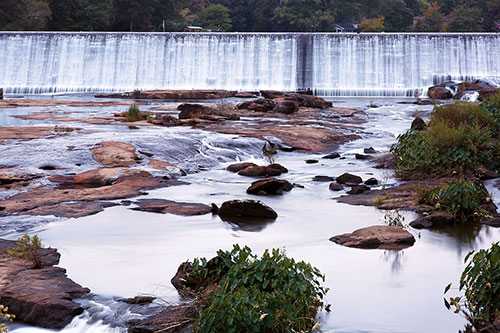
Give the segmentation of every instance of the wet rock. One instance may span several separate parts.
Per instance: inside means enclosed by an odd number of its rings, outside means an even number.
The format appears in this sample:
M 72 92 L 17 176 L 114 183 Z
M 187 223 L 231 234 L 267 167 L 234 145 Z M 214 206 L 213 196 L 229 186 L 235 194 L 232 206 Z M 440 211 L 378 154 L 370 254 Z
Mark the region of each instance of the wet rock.
M 273 178 L 261 180 L 252 183 L 252 185 L 247 189 L 247 193 L 251 194 L 266 195 L 282 195 L 284 191 L 289 191 L 294 187 L 291 183 L 286 180 L 279 179 Z
M 254 93 L 250 92 L 240 92 L 234 95 L 236 96 L 233 97 L 244 98 L 254 98 L 258 96 Z
M 54 134 L 54 127 L 44 127 L 28 126 L 24 127 L 22 126 L 16 127 L 0 126 L 0 143 L 5 140 L 11 140 L 9 139 L 20 140 L 28 140 L 37 139 L 42 137 L 46 137 Z
M 370 190 L 370 189 L 368 186 L 364 185 L 354 185 L 356 186 L 352 186 L 351 190 L 350 190 L 345 193 L 349 194 L 354 195 L 363 193 Z
M 102 212 L 106 208 L 112 207 L 118 205 L 118 204 L 112 202 L 94 201 L 78 201 L 80 202 L 68 203 L 62 203 L 51 205 L 46 205 L 34 208 L 22 213 L 26 215 L 39 216 L 54 216 L 68 218 L 76 218 L 93 215 Z
M 498 178 L 499 176 L 497 172 L 493 171 L 488 169 L 483 166 L 480 166 L 478 172 L 479 170 L 479 176 L 481 180 L 485 180 Z
M 490 98 L 500 93 L 500 88 L 485 88 L 480 90 L 480 100 L 485 100 Z
M 399 250 L 410 246 L 415 243 L 415 239 L 413 235 L 401 227 L 395 226 L 373 226 L 365 228 L 359 229 L 352 233 L 348 233 L 330 238 L 331 241 L 349 247 L 375 249 L 382 249 Z
M 174 164 L 165 161 L 154 159 L 150 159 L 147 165 L 152 168 L 161 171 L 167 171 L 168 175 L 163 177 L 171 178 L 175 178 L 181 176 L 186 176 L 187 172 L 180 167 Z
M 3 88 L 0 88 L 0 100 L 3 100 Z
M 319 162 L 319 161 L 314 159 L 313 159 L 306 160 L 306 163 L 309 164 L 315 164 Z
M 244 162 L 246 163 L 238 163 L 232 164 L 227 167 L 227 170 L 231 172 L 238 172 L 248 167 L 256 167 L 257 165 L 253 163 L 249 162 Z
M 445 87 L 441 86 L 434 86 L 429 88 L 428 92 L 428 96 L 432 99 L 448 99 L 453 97 L 453 95 L 451 91 Z
M 177 126 L 181 124 L 179 121 L 179 119 L 173 116 L 166 114 L 164 115 L 162 115 L 159 120 L 153 122 L 156 124 L 164 126 Z
M 167 307 L 159 313 L 144 319 L 134 320 L 127 322 L 128 330 L 129 333 L 155 333 L 159 332 L 166 333 L 193 333 L 193 324 L 196 320 L 198 316 L 198 312 L 195 306 L 191 304 L 185 304 L 183 305 L 176 305 Z
M 332 103 L 325 100 L 323 98 L 306 94 L 275 91 L 264 90 L 260 92 L 264 98 L 269 99 L 274 99 L 282 97 L 287 97 L 296 100 L 299 106 L 318 108 L 324 109 L 325 108 L 332 107 Z
M 426 130 L 427 126 L 424 120 L 421 118 L 417 116 L 412 122 L 411 127 L 412 130 L 417 130 L 419 131 Z
M 140 305 L 149 304 L 153 302 L 156 298 L 157 297 L 147 296 L 137 296 L 133 298 L 127 298 L 119 299 L 119 301 L 124 302 L 128 304 Z
M 344 189 L 343 185 L 337 182 L 333 182 L 329 185 L 329 189 L 333 191 L 340 191 Z
M 362 178 L 358 176 L 349 173 L 345 173 L 343 174 L 337 178 L 337 182 L 341 183 L 342 184 L 350 183 L 353 184 L 358 184 L 362 183 Z
M 101 186 L 111 185 L 113 181 L 117 179 L 120 174 L 124 169 L 122 168 L 102 168 L 100 169 L 92 170 L 72 176 L 53 176 L 49 178 L 50 181 L 58 183 L 67 187 L 68 186 L 84 185 Z
M 239 175 L 253 177 L 259 177 L 278 176 L 288 171 L 287 169 L 282 166 L 278 164 L 270 164 L 272 165 L 264 166 L 250 166 L 238 172 Z
M 297 101 L 293 99 L 284 97 L 286 98 L 275 98 L 273 101 L 275 105 L 274 109 L 271 111 L 287 114 L 291 114 L 297 112 L 299 109 L 299 105 Z
M 355 158 L 361 160 L 366 160 L 371 158 L 371 156 L 362 154 L 355 154 Z
M 130 144 L 122 142 L 114 141 L 106 141 L 98 144 L 97 147 L 90 149 L 94 156 L 97 162 L 108 167 L 122 167 L 129 166 L 135 164 L 138 158 L 135 151 L 135 147 Z
M 375 154 L 378 152 L 372 147 L 368 147 L 370 148 L 364 148 L 364 153 L 367 154 Z
M 180 112 L 178 116 L 179 119 L 185 119 L 200 118 L 202 114 L 210 113 L 211 112 L 211 108 L 207 106 L 199 104 L 182 103 L 184 104 L 180 104 L 177 108 Z
M 139 206 L 131 209 L 133 210 L 165 214 L 168 213 L 176 215 L 184 216 L 188 216 L 203 215 L 208 214 L 212 212 L 212 207 L 204 204 L 198 203 L 192 203 L 178 202 L 162 199 L 140 199 L 134 203 Z
M 321 158 L 328 159 L 333 159 L 340 158 L 340 154 L 336 152 L 334 153 L 332 153 L 327 155 Z
M 369 186 L 376 185 L 378 184 L 378 180 L 376 178 L 372 177 L 365 181 L 365 185 L 371 185 Z
M 211 211 L 213 214 L 217 214 L 219 209 L 219 208 L 215 203 L 211 203 L 211 209 L 212 207 Z
M 241 218 L 264 219 L 269 219 L 273 220 L 277 218 L 278 214 L 270 207 L 260 201 L 252 200 L 231 200 L 223 203 L 218 212 L 219 216 L 224 219 Z
M 84 288 L 67 278 L 66 271 L 62 268 L 53 266 L 58 264 L 60 255 L 55 249 L 41 249 L 43 268 L 34 270 L 30 262 L 0 255 L 0 304 L 9 307 L 9 313 L 14 314 L 20 320 L 30 325 L 53 329 L 61 329 L 71 322 L 74 317 L 83 312 L 82 306 L 72 300 L 79 298 L 89 293 L 89 289 Z M 0 240 L 0 248 L 4 249 L 16 246 L 14 241 Z
M 468 91 L 476 91 L 480 94 L 480 99 L 483 99 L 483 92 L 487 92 L 487 94 L 495 95 L 495 89 L 497 93 L 500 89 L 485 81 L 480 80 L 476 80 L 471 82 L 465 82 L 459 83 L 457 91 L 455 95 L 455 99 L 462 99 L 463 95 Z
M 480 223 L 486 225 L 493 227 L 500 227 L 500 217 L 496 216 L 489 219 L 481 221 Z
M 321 182 L 331 182 L 335 180 L 335 178 L 333 177 L 321 175 L 317 175 L 319 176 L 314 176 L 312 180 L 314 181 Z
M 35 179 L 40 178 L 40 175 L 36 175 L 23 173 L 19 171 L 14 168 L 3 168 L 5 169 L 0 169 L 0 185 L 6 185 L 21 182 L 26 182 Z
M 442 212 L 438 212 L 418 219 L 410 223 L 410 226 L 416 229 L 431 228 L 439 228 L 448 226 L 453 225 L 454 219 L 454 215 Z
M 147 91 L 137 91 L 112 94 L 101 94 L 94 96 L 97 98 L 117 98 L 124 99 L 128 98 L 135 99 L 166 99 L 185 100 L 192 99 L 196 100 L 211 99 L 220 99 L 232 97 L 236 95 L 237 91 L 217 90 L 151 90 Z

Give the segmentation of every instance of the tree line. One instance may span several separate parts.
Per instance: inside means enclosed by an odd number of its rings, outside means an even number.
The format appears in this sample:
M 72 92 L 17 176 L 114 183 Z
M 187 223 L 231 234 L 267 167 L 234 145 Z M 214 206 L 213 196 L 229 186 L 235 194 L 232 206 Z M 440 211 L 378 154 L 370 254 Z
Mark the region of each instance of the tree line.
M 388 32 L 421 31 L 431 32 L 446 31 L 466 32 L 497 31 L 500 25 L 500 0 L 437 0 L 433 3 L 429 0 L 0 0 L 0 30 L 57 31 L 184 31 L 187 26 L 199 26 L 212 31 L 267 32 L 325 32 L 336 31 L 336 23 L 361 23 L 360 31 L 384 31 Z

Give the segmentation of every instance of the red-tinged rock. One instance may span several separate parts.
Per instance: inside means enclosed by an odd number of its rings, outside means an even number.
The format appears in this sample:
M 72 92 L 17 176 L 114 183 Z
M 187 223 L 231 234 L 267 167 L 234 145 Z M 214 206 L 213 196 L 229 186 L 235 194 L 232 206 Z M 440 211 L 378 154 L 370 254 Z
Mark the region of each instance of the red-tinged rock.
M 330 240 L 343 246 L 360 248 L 375 249 L 385 249 L 398 250 L 403 249 L 412 245 L 415 243 L 415 239 L 413 235 L 401 227 L 395 226 L 373 226 L 356 230 L 352 233 L 348 233 L 332 237 Z

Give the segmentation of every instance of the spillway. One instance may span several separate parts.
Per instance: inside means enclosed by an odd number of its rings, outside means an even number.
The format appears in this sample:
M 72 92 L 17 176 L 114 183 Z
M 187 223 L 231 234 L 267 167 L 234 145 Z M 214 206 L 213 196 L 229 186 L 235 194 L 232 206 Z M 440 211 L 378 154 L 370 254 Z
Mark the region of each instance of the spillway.
M 289 91 L 310 89 L 321 96 L 413 96 L 416 92 L 424 93 L 429 86 L 451 79 L 464 80 L 483 78 L 500 83 L 500 34 L 385 34 L 283 33 L 120 33 L 0 32 L 0 86 L 9 94 L 28 94 L 78 92 L 114 92 L 153 89 L 206 89 L 255 90 L 268 89 Z

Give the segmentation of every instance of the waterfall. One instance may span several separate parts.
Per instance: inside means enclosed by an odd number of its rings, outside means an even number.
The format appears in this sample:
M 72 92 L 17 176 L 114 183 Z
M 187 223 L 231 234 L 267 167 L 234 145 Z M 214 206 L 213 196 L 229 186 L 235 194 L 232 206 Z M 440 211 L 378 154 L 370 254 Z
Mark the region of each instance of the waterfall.
M 412 96 L 416 92 L 424 92 L 429 86 L 452 79 L 459 80 L 483 78 L 500 83 L 500 34 L 368 34 L 242 33 L 118 33 L 0 32 L 0 86 L 9 94 L 27 94 L 77 92 L 114 92 L 153 89 L 221 89 L 254 91 L 263 89 L 288 90 L 312 89 L 316 94 L 326 96 Z

